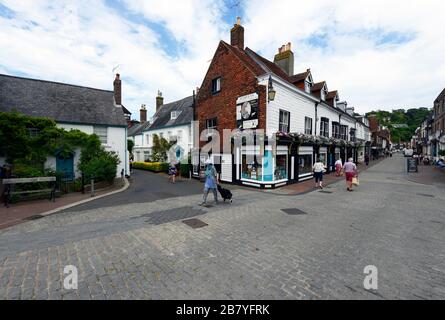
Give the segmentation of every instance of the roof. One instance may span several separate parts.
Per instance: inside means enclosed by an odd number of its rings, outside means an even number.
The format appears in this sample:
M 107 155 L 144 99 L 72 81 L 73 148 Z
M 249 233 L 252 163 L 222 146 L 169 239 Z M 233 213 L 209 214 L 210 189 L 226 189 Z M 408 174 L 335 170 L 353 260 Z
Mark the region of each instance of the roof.
M 93 124 L 120 126 L 127 126 L 122 107 L 114 104 L 114 92 L 110 91 L 79 86 L 48 81 L 18 77 L 0 74 L 0 112 L 6 112 L 17 111 L 30 116 L 48 117 L 53 119 L 57 122 Z
M 332 91 L 328 92 L 327 97 L 326 95 L 326 100 L 333 99 L 337 97 L 338 97 L 338 93 L 335 89 L 335 91 Z
M 122 106 L 122 109 L 124 114 L 127 114 L 131 115 L 132 114 L 124 105 L 120 105 Z
M 291 82 L 294 83 L 300 82 L 306 80 L 310 73 L 309 69 L 308 71 L 302 73 L 296 74 L 290 77 Z
M 127 136 L 135 136 L 140 134 L 150 126 L 150 122 L 147 121 L 143 123 L 139 123 L 135 124 L 129 128 L 128 127 Z
M 143 131 L 148 130 L 161 129 L 167 127 L 182 125 L 191 123 L 193 119 L 193 96 L 188 96 L 188 97 L 166 104 L 162 105 L 153 117 L 153 120 L 150 126 L 149 126 Z M 171 119 L 171 111 L 180 111 L 180 113 L 176 119 Z
M 445 99 L 445 87 L 435 100 L 434 103 L 436 103 L 443 99 Z

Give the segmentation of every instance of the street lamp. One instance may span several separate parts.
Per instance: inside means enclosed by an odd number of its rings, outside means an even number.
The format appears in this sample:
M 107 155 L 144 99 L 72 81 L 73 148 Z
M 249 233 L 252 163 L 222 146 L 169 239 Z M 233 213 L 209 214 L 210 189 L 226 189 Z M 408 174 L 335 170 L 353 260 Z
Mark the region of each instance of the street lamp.
M 276 93 L 275 89 L 274 89 L 272 84 L 272 80 L 271 76 L 269 76 L 268 89 L 268 101 L 273 101 L 275 98 Z

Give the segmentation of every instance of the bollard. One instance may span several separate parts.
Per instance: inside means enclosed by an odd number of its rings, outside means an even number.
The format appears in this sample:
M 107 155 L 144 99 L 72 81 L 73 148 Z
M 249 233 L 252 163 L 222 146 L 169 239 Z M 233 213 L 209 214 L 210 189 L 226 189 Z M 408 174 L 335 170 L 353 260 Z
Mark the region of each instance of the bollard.
M 95 196 L 94 189 L 94 179 L 91 179 L 91 197 L 94 197 Z

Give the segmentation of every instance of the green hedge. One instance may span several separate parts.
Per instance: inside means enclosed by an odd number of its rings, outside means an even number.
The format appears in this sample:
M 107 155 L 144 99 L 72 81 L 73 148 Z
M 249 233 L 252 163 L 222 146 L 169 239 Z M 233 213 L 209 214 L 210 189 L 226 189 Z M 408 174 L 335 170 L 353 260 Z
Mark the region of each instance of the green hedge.
M 133 162 L 132 166 L 133 166 L 134 169 L 139 169 L 156 172 L 167 172 L 168 170 L 168 163 L 158 162 Z

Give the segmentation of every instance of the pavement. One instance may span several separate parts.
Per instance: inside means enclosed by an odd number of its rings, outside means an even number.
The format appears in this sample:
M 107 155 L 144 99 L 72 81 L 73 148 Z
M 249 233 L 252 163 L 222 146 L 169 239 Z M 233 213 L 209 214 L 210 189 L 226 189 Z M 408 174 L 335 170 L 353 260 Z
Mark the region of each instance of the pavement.
M 331 184 L 325 190 L 296 195 L 279 195 L 245 189 L 234 189 L 234 202 L 204 207 L 198 205 L 201 199 L 200 193 L 142 202 L 124 203 L 96 208 L 78 208 L 0 230 L 0 299 L 7 299 L 445 299 L 445 210 L 445 197 L 442 187 L 434 183 L 414 183 L 405 171 L 404 158 L 397 155 L 383 160 L 360 174 L 360 186 L 353 192 L 347 192 L 343 181 Z M 378 268 L 378 290 L 364 289 L 364 268 L 370 264 Z M 64 289 L 65 265 L 75 265 L 78 271 L 78 289 Z M 197 218 L 191 226 L 202 226 L 194 229 L 182 221 Z

